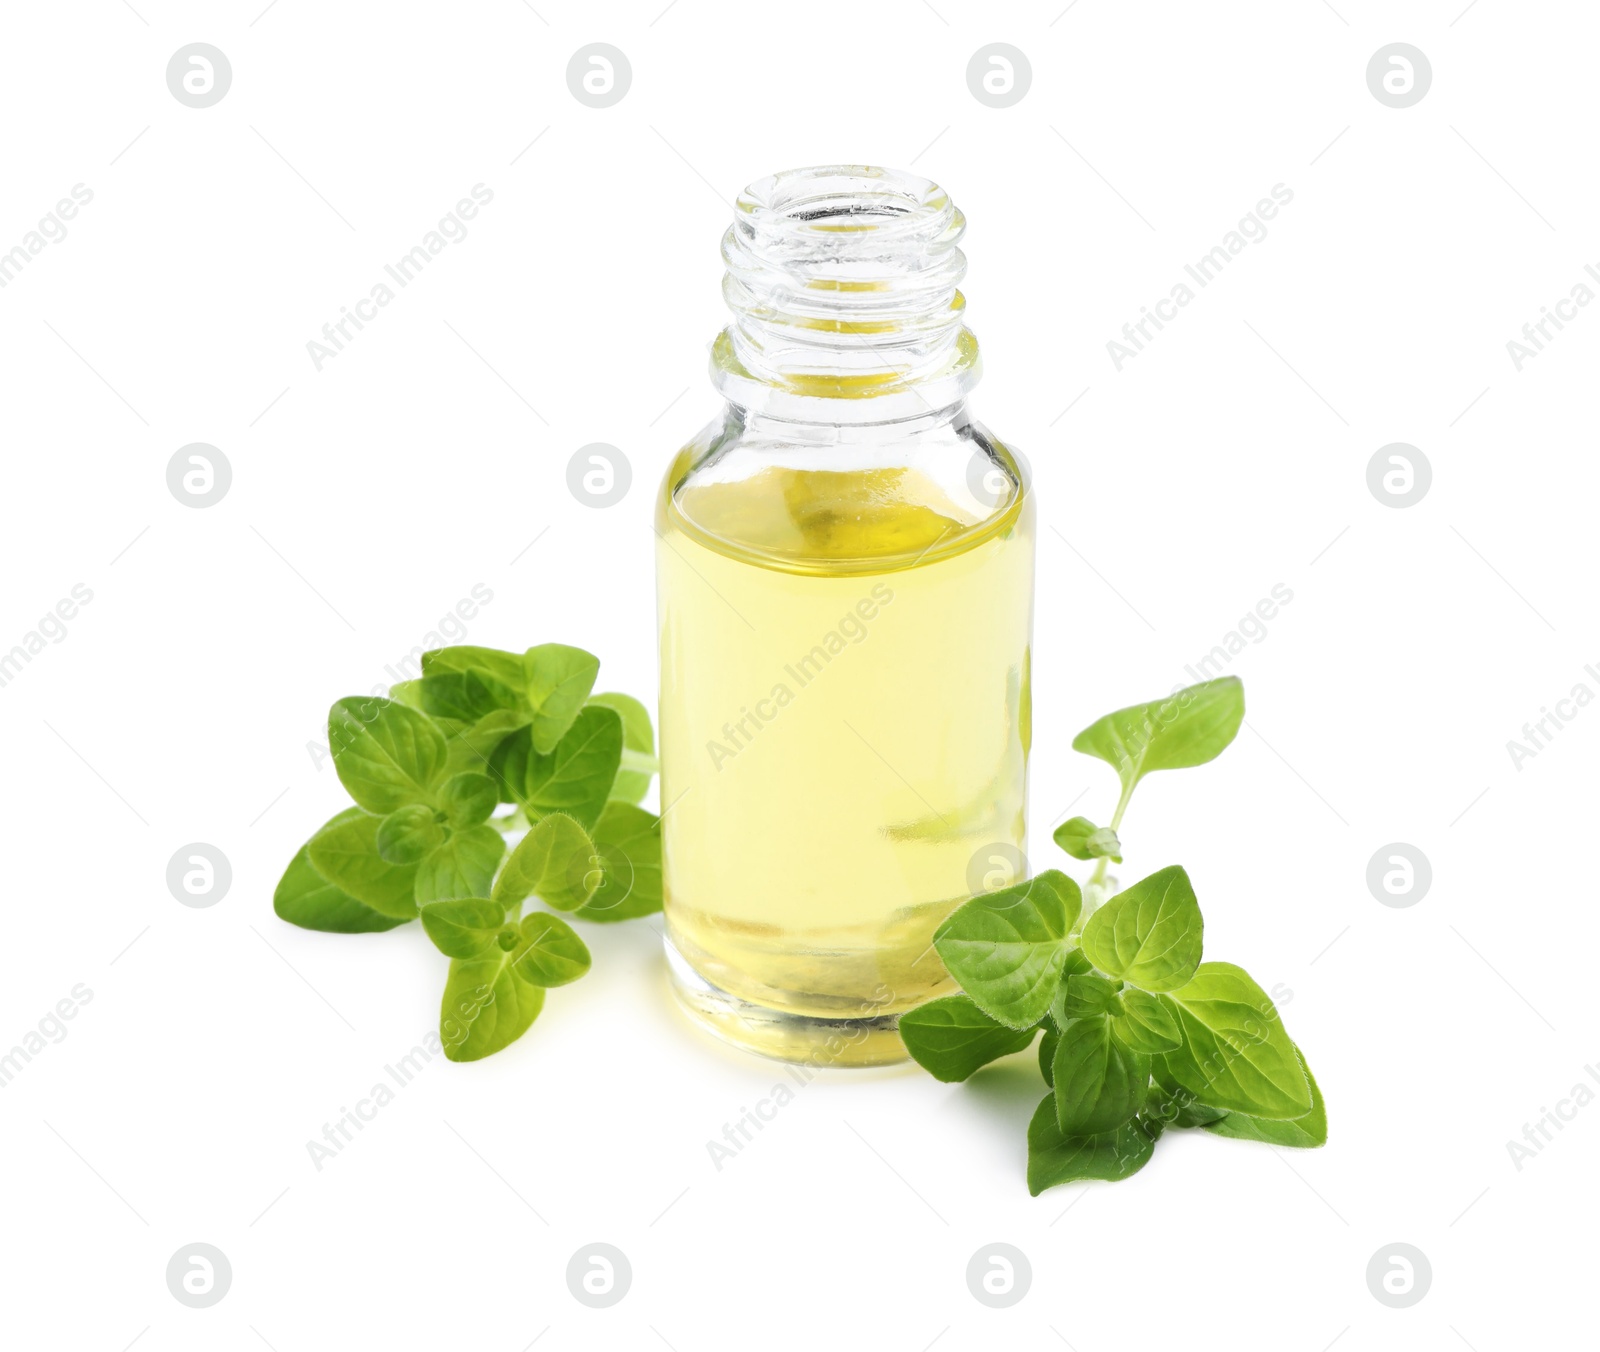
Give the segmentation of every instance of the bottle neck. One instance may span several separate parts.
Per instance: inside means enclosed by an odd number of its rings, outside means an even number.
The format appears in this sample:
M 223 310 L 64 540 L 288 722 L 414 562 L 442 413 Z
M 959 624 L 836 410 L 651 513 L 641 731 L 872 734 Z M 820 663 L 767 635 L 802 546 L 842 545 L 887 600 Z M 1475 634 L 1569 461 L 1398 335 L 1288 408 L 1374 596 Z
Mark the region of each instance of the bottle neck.
M 721 249 L 727 267 L 723 290 L 734 320 L 712 345 L 712 382 L 729 400 L 755 413 L 794 422 L 840 425 L 889 423 L 923 418 L 960 403 L 980 375 L 977 340 L 964 325 L 965 301 L 958 288 L 967 264 L 958 246 L 965 219 L 939 186 L 914 176 L 862 166 L 833 166 L 776 174 L 745 189 Z

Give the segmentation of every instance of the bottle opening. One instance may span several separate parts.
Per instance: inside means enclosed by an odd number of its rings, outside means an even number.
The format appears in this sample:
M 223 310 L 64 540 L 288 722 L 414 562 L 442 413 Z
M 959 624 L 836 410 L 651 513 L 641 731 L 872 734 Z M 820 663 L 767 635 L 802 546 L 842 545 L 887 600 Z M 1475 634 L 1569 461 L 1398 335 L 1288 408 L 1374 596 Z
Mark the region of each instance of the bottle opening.
M 778 173 L 754 183 L 741 194 L 721 251 L 727 268 L 723 290 L 734 320 L 714 347 L 713 378 L 731 399 L 781 414 L 782 399 L 874 400 L 922 411 L 955 401 L 977 380 L 977 343 L 964 326 L 965 301 L 959 289 L 967 264 L 959 245 L 966 219 L 939 185 L 917 175 L 867 166 L 823 166 Z M 876 404 L 873 417 L 906 416 L 898 410 Z

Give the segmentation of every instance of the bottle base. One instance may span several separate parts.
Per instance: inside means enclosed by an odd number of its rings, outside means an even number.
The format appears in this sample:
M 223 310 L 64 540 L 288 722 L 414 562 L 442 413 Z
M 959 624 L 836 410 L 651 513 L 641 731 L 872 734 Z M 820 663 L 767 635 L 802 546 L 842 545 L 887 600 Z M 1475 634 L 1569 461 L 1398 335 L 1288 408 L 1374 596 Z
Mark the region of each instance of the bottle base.
M 808 1016 L 756 1004 L 721 989 L 696 972 L 667 937 L 664 944 L 671 987 L 680 1006 L 699 1026 L 728 1044 L 775 1060 L 819 1068 L 888 1066 L 910 1059 L 898 1031 L 899 1015 L 846 1018 Z

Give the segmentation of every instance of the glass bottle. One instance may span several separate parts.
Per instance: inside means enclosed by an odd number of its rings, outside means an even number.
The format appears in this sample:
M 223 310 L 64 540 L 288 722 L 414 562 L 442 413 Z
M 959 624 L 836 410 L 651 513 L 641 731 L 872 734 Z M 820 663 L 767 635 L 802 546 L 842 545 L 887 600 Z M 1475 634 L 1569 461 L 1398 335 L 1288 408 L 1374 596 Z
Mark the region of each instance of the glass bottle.
M 743 192 L 722 247 L 731 323 L 712 344 L 711 377 L 727 406 L 669 465 L 657 506 L 663 864 L 668 963 L 676 994 L 692 1016 L 729 1042 L 776 1057 L 818 1065 L 876 1065 L 904 1059 L 897 1016 L 955 988 L 930 944 L 937 925 L 970 893 L 995 885 L 996 860 L 1019 859 L 1025 831 L 1034 540 L 1034 506 L 1020 460 L 968 414 L 965 399 L 980 374 L 976 339 L 964 325 L 962 215 L 938 185 L 906 173 L 862 166 L 828 166 L 778 173 Z

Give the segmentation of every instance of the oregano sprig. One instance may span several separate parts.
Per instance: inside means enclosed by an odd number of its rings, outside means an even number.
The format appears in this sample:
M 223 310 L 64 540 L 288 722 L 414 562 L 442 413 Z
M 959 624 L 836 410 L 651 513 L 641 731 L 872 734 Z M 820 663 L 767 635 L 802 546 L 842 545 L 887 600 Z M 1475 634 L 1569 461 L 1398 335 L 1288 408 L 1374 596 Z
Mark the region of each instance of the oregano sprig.
M 1230 676 L 1179 690 L 1166 699 L 1114 711 L 1080 732 L 1072 746 L 1113 766 L 1121 789 L 1107 827 L 1078 816 L 1060 825 L 1053 838 L 1070 857 L 1096 863 L 1084 889 L 1058 869 L 965 902 L 936 931 L 933 945 L 964 993 L 933 1001 L 901 1017 L 900 1033 L 912 1056 L 941 1081 L 962 1081 L 993 1060 L 1023 1050 L 1042 1032 L 1038 1063 L 1050 1092 L 1040 1103 L 1028 1128 L 1030 1192 L 1081 1179 L 1124 1179 L 1144 1166 L 1167 1127 L 1199 1127 L 1219 1135 L 1308 1148 L 1326 1143 L 1324 1100 L 1299 1048 L 1291 1040 L 1271 999 L 1241 967 L 1203 959 L 1204 923 L 1194 888 L 1182 866 L 1167 866 L 1108 897 L 1107 864 L 1122 861 L 1122 820 L 1137 784 L 1147 773 L 1206 764 L 1232 743 L 1244 716 L 1242 684 Z
M 619 693 L 593 694 L 599 660 L 576 647 L 545 643 L 520 654 L 473 646 L 445 648 L 422 654 L 422 677 L 392 686 L 389 697 L 341 698 L 329 712 L 330 745 L 337 774 L 355 804 L 328 821 L 295 855 L 274 893 L 278 916 L 303 928 L 342 933 L 377 932 L 420 918 L 424 932 L 450 963 L 441 1004 L 440 1041 L 449 1060 L 473 1061 L 503 1049 L 523 1034 L 542 1010 L 546 990 L 578 980 L 591 966 L 589 949 L 558 911 L 589 922 L 616 922 L 661 910 L 660 818 L 639 806 L 657 769 L 650 716 L 638 699 Z M 551 909 L 522 914 L 530 898 Z

